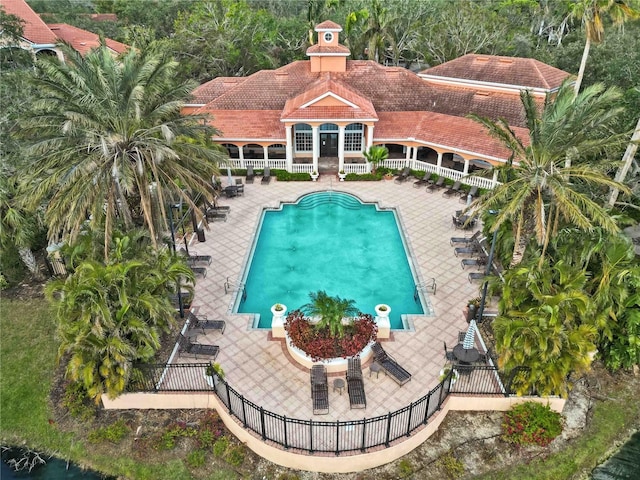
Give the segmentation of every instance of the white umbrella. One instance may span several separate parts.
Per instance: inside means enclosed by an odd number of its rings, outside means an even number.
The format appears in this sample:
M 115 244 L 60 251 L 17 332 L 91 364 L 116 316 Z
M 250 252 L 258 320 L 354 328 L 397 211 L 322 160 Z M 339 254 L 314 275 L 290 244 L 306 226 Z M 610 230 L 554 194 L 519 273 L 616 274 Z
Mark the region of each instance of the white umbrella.
M 473 198 L 471 194 L 469 194 L 467 195 L 466 206 L 469 207 L 472 202 Z
M 231 169 L 230 167 L 227 167 L 228 185 L 229 186 L 235 186 L 235 184 L 234 180 L 232 176 Z
M 469 326 L 464 338 L 463 343 L 463 349 L 470 349 L 474 347 L 475 339 L 476 323 L 475 319 L 472 319 L 469 324 Z

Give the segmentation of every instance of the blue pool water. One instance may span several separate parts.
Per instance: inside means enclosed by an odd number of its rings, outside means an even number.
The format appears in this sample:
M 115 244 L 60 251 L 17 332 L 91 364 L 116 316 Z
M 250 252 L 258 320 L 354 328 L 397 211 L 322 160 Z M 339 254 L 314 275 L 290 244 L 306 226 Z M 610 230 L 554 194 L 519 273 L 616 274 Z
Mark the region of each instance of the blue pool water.
M 413 299 L 416 285 L 394 211 L 377 209 L 374 204 L 364 204 L 350 194 L 331 192 L 321 192 L 304 196 L 296 204 L 284 204 L 280 210 L 265 210 L 257 238 L 243 278 L 245 286 L 246 300 L 239 295 L 234 309 L 241 313 L 256 313 L 260 315 L 259 328 L 270 328 L 272 315 L 269 308 L 276 303 L 285 304 L 290 311 L 308 303 L 310 292 L 324 290 L 330 295 L 353 300 L 362 312 L 373 314 L 375 305 L 383 302 L 391 306 L 391 328 L 403 329 L 401 314 L 421 314 L 425 312 L 420 297 Z

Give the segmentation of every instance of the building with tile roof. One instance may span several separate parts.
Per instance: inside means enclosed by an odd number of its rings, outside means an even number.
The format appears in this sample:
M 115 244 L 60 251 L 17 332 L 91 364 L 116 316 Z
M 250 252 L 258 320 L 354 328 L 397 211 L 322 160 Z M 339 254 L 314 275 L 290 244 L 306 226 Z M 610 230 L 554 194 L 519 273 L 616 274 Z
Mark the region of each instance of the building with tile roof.
M 61 42 L 66 42 L 79 52 L 83 54 L 100 45 L 100 40 L 97 34 L 66 24 L 46 24 L 39 15 L 32 10 L 25 0 L 0 0 L 0 5 L 7 14 L 13 15 L 21 19 L 23 23 L 23 32 L 19 47 L 29 51 L 36 55 L 54 55 L 63 60 L 62 54 L 57 45 Z M 105 42 L 108 48 L 115 54 L 119 54 L 127 50 L 128 46 L 116 41 L 106 38 Z
M 386 165 L 397 168 L 405 166 L 458 178 L 477 169 L 505 162 L 510 154 L 500 143 L 489 137 L 482 126 L 467 117 L 470 112 L 494 119 L 504 118 L 526 142 L 528 138 L 520 96 L 522 89 L 530 90 L 542 104 L 546 95 L 554 93 L 570 74 L 532 59 L 477 55 L 467 55 L 416 74 L 402 67 L 386 67 L 372 61 L 348 59 L 349 49 L 337 42 L 341 27 L 328 20 L 316 26 L 319 42 L 306 50 L 310 60 L 293 62 L 276 70 L 263 70 L 243 78 L 218 77 L 194 89 L 192 102 L 183 111 L 210 114 L 219 134 L 214 140 L 227 148 L 235 168 L 244 168 L 249 164 L 259 168 L 266 165 L 294 172 L 320 171 L 324 159 L 334 159 L 333 169 L 363 174 L 371 170 L 361 154 L 372 145 L 382 144 L 388 147 L 391 156 Z

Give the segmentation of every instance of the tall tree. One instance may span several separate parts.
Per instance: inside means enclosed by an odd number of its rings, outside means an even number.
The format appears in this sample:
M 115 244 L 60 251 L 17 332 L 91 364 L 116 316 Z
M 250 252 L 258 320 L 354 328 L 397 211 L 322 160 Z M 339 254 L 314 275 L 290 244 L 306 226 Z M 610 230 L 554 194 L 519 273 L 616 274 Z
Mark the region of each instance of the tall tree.
M 576 0 L 571 6 L 571 15 L 575 18 L 580 19 L 585 29 L 585 44 L 577 78 L 574 88 L 574 93 L 577 96 L 580 89 L 585 70 L 591 44 L 598 44 L 603 41 L 605 32 L 604 27 L 604 17 L 610 18 L 614 25 L 621 25 L 628 20 L 634 18 L 638 18 L 640 12 L 632 8 L 627 0 Z
M 514 227 L 515 244 L 511 264 L 516 265 L 521 261 L 530 239 L 534 238 L 542 249 L 541 261 L 552 234 L 557 230 L 561 220 L 581 229 L 587 229 L 598 226 L 611 233 L 617 233 L 619 228 L 606 210 L 592 196 L 598 189 L 616 187 L 628 191 L 626 187 L 610 179 L 601 169 L 608 152 L 624 144 L 626 135 L 614 133 L 616 118 L 621 109 L 616 106 L 622 94 L 616 89 L 606 89 L 601 85 L 590 86 L 574 98 L 571 86 L 566 82 L 560 88 L 555 98 L 547 97 L 542 112 L 531 93 L 525 92 L 521 94 L 529 135 L 528 139 L 520 138 L 504 120 L 495 121 L 475 115 L 470 116 L 485 126 L 491 135 L 503 143 L 512 153 L 506 168 L 508 172 L 505 182 L 473 203 L 470 211 L 499 210 L 493 229 L 497 228 L 507 220 L 511 220 Z M 568 166 L 567 158 L 571 159 L 572 166 Z M 602 165 L 594 165 L 596 159 Z
M 33 110 L 22 122 L 20 132 L 29 144 L 26 152 L 31 161 L 25 181 L 25 193 L 31 206 L 46 204 L 45 218 L 51 240 L 61 235 L 72 243 L 87 220 L 105 229 L 105 260 L 108 256 L 107 241 L 117 218 L 129 229 L 136 224 L 145 224 L 155 246 L 167 230 L 165 206 L 171 198 L 182 198 L 199 212 L 187 193 L 204 195 L 208 200 L 214 199 L 209 178 L 218 172 L 217 166 L 226 157 L 209 142 L 215 130 L 206 124 L 207 117 L 195 115 L 183 116 L 179 112 L 195 86 L 192 82 L 175 81 L 177 63 L 147 52 L 132 49 L 117 60 L 104 45 L 83 57 L 69 46 L 63 46 L 66 64 L 50 58 L 39 63 L 33 81 L 38 97 Z

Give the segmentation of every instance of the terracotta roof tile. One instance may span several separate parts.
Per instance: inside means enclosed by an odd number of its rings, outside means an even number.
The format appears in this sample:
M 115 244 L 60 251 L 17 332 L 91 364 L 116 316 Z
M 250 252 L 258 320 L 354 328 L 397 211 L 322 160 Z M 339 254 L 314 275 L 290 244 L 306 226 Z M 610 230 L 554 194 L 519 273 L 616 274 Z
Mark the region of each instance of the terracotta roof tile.
M 70 44 L 76 50 L 82 54 L 86 54 L 91 50 L 100 47 L 100 37 L 96 34 L 64 23 L 62 24 L 49 24 L 48 26 L 52 32 L 56 34 L 59 39 Z M 126 45 L 111 39 L 105 37 L 105 42 L 107 47 L 119 54 L 125 52 L 129 47 Z
M 210 102 L 230 89 L 243 82 L 247 78 L 243 77 L 218 77 L 197 87 L 192 93 L 193 97 L 194 97 L 191 103 L 200 104 L 204 105 Z
M 1 0 L 0 4 L 4 9 L 7 14 L 14 15 L 24 20 L 23 29 L 23 38 L 34 44 L 54 44 L 58 41 L 56 35 L 49 29 L 45 23 L 31 8 L 24 0 Z
M 420 74 L 485 82 L 514 86 L 536 88 L 551 90 L 556 89 L 570 74 L 534 59 L 528 58 L 496 56 L 488 55 L 468 54 L 461 57 L 423 71 Z
M 196 111 L 196 113 L 209 113 L 212 117 L 211 124 L 217 128 L 220 132 L 218 139 L 270 139 L 279 141 L 284 144 L 286 140 L 285 126 L 280 120 L 281 110 L 244 110 L 240 111 L 230 110 L 210 110 L 206 106 Z
M 330 20 L 326 20 L 315 26 L 315 30 L 337 30 L 342 31 L 342 27 L 338 24 Z
M 350 49 L 347 47 L 342 45 L 332 46 L 321 46 L 316 44 L 309 47 L 306 51 L 307 56 L 311 55 L 328 54 L 339 54 L 350 55 Z

